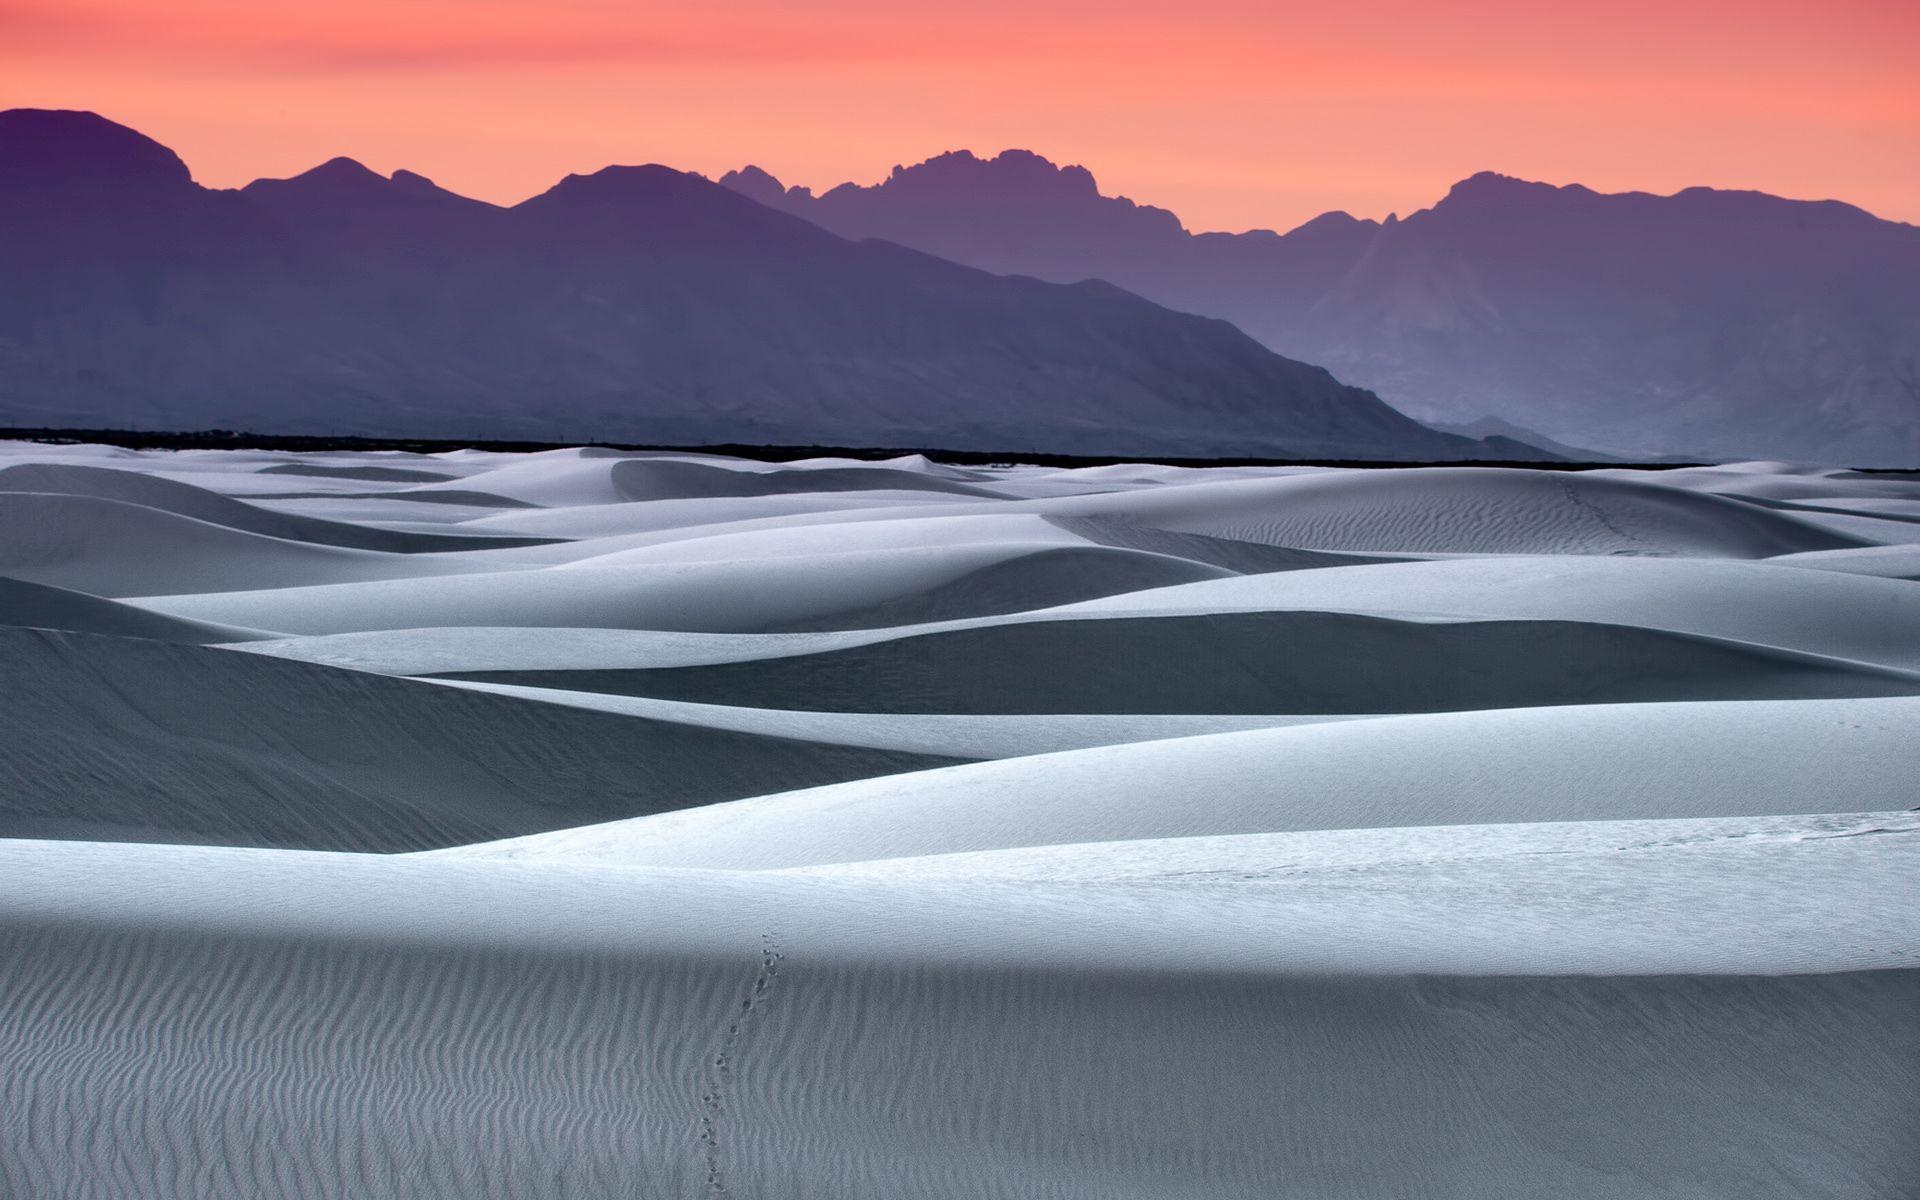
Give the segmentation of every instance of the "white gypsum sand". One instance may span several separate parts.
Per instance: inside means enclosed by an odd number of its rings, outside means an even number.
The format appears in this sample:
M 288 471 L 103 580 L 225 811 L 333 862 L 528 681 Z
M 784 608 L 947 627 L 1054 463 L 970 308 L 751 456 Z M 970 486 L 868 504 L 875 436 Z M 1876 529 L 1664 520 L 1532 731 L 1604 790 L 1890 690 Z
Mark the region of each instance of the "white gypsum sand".
M 113 1198 L 991 1198 L 1910 1197 L 1920 1180 L 1920 622 L 1919 481 L 1767 463 L 1673 471 L 953 466 L 912 457 L 766 463 L 673 452 L 162 452 L 0 442 L 0 1196 Z

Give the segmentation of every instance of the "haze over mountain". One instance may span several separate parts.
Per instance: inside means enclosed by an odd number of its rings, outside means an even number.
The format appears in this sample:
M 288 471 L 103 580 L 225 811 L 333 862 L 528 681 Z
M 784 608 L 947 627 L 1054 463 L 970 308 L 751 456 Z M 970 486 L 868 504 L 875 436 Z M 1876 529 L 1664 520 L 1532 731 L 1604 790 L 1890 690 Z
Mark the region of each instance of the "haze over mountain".
M 721 180 L 745 195 L 849 237 L 881 237 L 990 270 L 1064 282 L 1099 277 L 1177 309 L 1227 318 L 1280 353 L 1319 363 L 1423 420 L 1463 424 L 1494 416 L 1570 442 L 1635 452 L 1823 459 L 1867 464 L 1920 462 L 1920 228 L 1879 219 L 1846 204 L 1696 188 L 1668 196 L 1556 187 L 1483 172 L 1461 182 L 1431 208 L 1380 223 L 1333 211 L 1287 233 L 1191 234 L 1171 212 L 1102 194 L 1089 171 L 1014 149 L 987 160 L 961 150 L 901 169 L 876 186 L 841 185 L 817 196 L 750 167 Z
M 1254 454 L 1311 457 L 1490 457 L 1510 448 L 1432 431 L 1318 368 L 1277 356 L 1226 323 L 1173 312 L 1105 284 L 1062 285 L 993 275 L 882 241 L 854 243 L 701 178 L 659 166 L 615 167 L 574 177 L 511 209 L 464 199 L 404 170 L 385 178 L 347 159 L 236 191 L 205 190 L 165 146 L 90 113 L 13 110 L 0 119 L 0 419 L 21 424 L 695 443 L 817 443 L 1141 454 Z

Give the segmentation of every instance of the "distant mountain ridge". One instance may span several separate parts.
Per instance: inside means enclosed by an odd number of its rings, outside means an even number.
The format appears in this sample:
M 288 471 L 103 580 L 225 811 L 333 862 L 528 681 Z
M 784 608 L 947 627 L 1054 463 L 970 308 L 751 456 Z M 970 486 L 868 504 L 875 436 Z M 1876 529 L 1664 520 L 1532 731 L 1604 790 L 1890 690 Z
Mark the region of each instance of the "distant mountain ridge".
M 1227 323 L 1174 312 L 1104 284 L 1071 286 L 997 276 L 883 241 L 851 242 L 701 178 L 659 166 L 606 167 L 507 209 L 457 196 L 408 171 L 385 178 L 346 158 L 231 192 L 202 189 L 171 150 L 92 113 L 12 110 L 0 121 L 0 422 L 51 425 L 681 443 L 829 444 L 1128 454 L 1437 459 L 1541 456 L 1528 448 L 1435 432 L 1316 367 L 1273 354 Z
M 1226 318 L 1279 352 L 1323 364 L 1424 420 L 1460 425 L 1493 416 L 1571 442 L 1639 453 L 1790 457 L 1899 464 L 1920 463 L 1920 228 L 1879 219 L 1850 205 L 1694 187 L 1668 197 L 1527 182 L 1485 171 L 1462 181 L 1431 208 L 1380 223 L 1331 212 L 1289 232 L 1191 233 L 1168 211 L 1101 194 L 1091 174 L 1019 150 L 984 159 L 962 150 L 896 170 L 877 186 L 842 185 L 816 196 L 751 167 L 723 177 L 722 184 L 847 237 L 880 237 L 989 270 L 1059 281 L 1100 278 L 1176 309 Z

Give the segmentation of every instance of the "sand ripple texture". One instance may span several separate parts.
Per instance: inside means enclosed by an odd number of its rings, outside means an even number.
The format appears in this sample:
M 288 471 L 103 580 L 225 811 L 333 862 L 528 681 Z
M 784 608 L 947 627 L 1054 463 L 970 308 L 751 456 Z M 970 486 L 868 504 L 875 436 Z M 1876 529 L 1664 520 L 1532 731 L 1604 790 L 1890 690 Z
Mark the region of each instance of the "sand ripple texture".
M 1174 1198 L 1912 1198 L 1920 1182 L 1920 481 L 1770 463 L 1663 471 L 955 466 L 918 457 L 766 463 L 684 453 L 158 452 L 0 442 L 0 1197 L 104 1200 Z

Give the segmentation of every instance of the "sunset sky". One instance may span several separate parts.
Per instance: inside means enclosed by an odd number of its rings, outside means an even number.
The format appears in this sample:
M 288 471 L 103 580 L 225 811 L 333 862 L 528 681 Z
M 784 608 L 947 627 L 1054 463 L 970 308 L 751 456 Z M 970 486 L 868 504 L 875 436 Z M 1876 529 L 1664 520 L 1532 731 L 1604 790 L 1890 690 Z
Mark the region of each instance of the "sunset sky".
M 606 163 L 658 161 L 712 175 L 754 161 L 791 183 L 875 182 L 896 164 L 962 146 L 985 154 L 1015 145 L 1092 168 L 1106 190 L 1175 209 L 1193 229 L 1287 228 L 1332 207 L 1374 217 L 1429 205 L 1453 181 L 1481 169 L 1614 190 L 1670 191 L 1696 183 L 1848 200 L 1892 218 L 1920 222 L 1920 5 L 1916 0 L 1626 0 L 1578 5 L 1516 0 L 1448 4 L 1409 0 L 1002 0 L 947 5 L 856 0 L 675 4 L 605 0 L 329 0 L 0 0 L 0 106 L 91 108 L 173 146 L 209 186 L 297 172 L 340 153 L 385 172 L 407 166 L 467 194 L 508 203 Z

